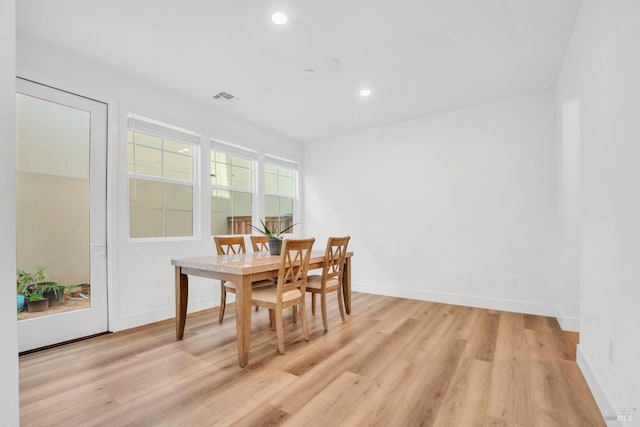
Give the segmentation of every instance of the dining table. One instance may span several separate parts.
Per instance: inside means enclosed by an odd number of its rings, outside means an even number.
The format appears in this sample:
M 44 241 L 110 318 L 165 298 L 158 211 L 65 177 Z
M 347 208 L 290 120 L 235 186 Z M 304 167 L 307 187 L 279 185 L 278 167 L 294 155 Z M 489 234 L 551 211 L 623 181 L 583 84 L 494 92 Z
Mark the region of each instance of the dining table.
M 266 279 L 271 279 L 277 276 L 281 261 L 281 255 L 271 255 L 267 252 L 246 253 L 198 257 L 178 259 L 174 259 L 170 262 L 175 268 L 175 299 L 176 321 L 176 340 L 183 340 L 187 313 L 189 276 L 195 276 L 233 282 L 236 286 L 236 294 L 235 311 L 238 358 L 240 367 L 248 366 L 251 332 L 252 309 L 251 300 L 253 283 Z M 354 252 L 347 252 L 343 272 L 342 288 L 346 314 L 351 314 L 351 259 Z M 325 251 L 311 251 L 309 263 L 309 270 L 319 269 L 323 268 L 325 257 Z

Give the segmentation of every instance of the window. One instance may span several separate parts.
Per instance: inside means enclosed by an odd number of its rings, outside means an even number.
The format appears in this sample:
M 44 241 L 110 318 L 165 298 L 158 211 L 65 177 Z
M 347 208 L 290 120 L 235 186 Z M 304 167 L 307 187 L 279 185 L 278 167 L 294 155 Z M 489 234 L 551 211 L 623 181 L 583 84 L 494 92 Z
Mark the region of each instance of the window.
M 237 148 L 233 154 L 221 150 L 232 150 L 231 146 L 217 142 L 215 143 L 216 150 L 211 151 L 211 235 L 236 234 L 251 234 L 251 229 L 253 210 L 254 178 L 254 168 L 255 160 L 251 159 L 252 152 L 243 153 Z M 235 155 L 239 150 L 242 155 Z
M 267 157 L 265 163 L 265 171 L 264 175 L 265 185 L 264 205 L 265 223 L 270 229 L 283 230 L 293 225 L 294 212 L 297 178 L 297 170 L 293 164 L 289 165 L 287 161 L 281 161 L 275 158 Z
M 195 171 L 196 145 L 199 141 L 199 136 L 192 132 L 137 115 L 129 114 L 128 121 L 128 164 L 129 186 L 130 238 L 185 237 L 193 236 Z

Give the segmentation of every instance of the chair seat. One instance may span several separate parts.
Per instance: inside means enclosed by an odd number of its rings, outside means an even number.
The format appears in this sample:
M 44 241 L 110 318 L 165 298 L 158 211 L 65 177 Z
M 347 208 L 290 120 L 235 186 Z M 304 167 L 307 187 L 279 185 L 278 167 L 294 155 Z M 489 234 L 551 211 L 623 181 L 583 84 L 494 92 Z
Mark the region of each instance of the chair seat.
M 275 304 L 277 295 L 277 286 L 270 286 L 257 289 L 252 292 L 252 301 L 257 301 Z M 283 292 L 283 302 L 287 302 L 295 300 L 301 298 L 302 296 L 300 289 L 295 289 Z
M 258 281 L 253 283 L 252 285 L 253 289 L 265 287 L 275 285 L 274 281 L 269 279 L 265 279 L 265 280 Z M 229 292 L 235 293 L 236 289 L 236 284 L 233 282 L 226 281 L 224 282 L 225 290 Z
M 310 275 L 307 279 L 307 283 L 306 288 L 309 289 L 321 290 L 322 276 L 320 275 Z M 326 289 L 329 290 L 339 287 L 339 281 L 335 278 L 331 278 L 327 280 Z

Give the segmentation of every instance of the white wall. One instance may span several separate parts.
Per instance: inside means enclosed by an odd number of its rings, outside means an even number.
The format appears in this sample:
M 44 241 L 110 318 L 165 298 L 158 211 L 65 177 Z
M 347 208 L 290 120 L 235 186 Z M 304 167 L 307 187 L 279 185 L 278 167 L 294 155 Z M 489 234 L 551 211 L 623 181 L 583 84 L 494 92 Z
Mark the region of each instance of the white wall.
M 17 341 L 16 295 L 14 286 L 15 280 L 15 235 L 16 231 L 15 218 L 15 155 L 15 4 L 14 0 L 0 0 L 0 284 L 0 357 L 0 416 L 2 424 L 10 427 L 19 426 L 18 352 Z
M 565 329 L 579 331 L 580 319 L 579 301 L 580 273 L 581 205 L 580 140 L 580 99 L 572 98 L 558 106 L 558 142 L 557 152 L 558 178 L 559 182 L 558 190 L 559 274 L 558 280 L 560 285 L 559 306 L 559 318 L 561 326 Z
M 171 259 L 216 253 L 209 234 L 208 214 L 198 218 L 196 239 L 173 242 L 130 242 L 128 238 L 128 191 L 126 149 L 126 116 L 129 111 L 201 133 L 204 140 L 201 152 L 208 153 L 210 137 L 260 150 L 297 161 L 302 155 L 298 144 L 281 136 L 250 124 L 214 108 L 209 104 L 189 101 L 167 89 L 154 88 L 139 80 L 116 73 L 86 59 L 19 36 L 17 47 L 17 71 L 19 76 L 105 102 L 109 104 L 109 153 L 110 217 L 109 229 L 110 289 L 110 329 L 118 330 L 172 317 L 175 313 L 174 302 L 174 272 L 170 263 Z M 194 285 L 190 287 L 190 311 L 219 304 L 219 282 L 196 278 L 190 280 Z M 200 195 L 201 204 L 198 210 L 204 213 L 210 210 L 210 195 L 203 185 Z M 204 162 L 205 168 L 199 171 L 203 182 L 209 179 L 208 162 Z
M 580 246 L 580 293 L 581 331 L 578 361 L 602 410 L 628 410 L 636 407 L 631 425 L 640 425 L 640 288 L 638 281 L 640 274 L 640 166 L 640 54 L 640 2 L 633 0 L 584 0 L 557 86 L 557 101 L 559 105 L 572 98 L 580 98 L 582 230 Z M 614 345 L 610 361 L 610 343 Z
M 452 112 L 308 144 L 304 150 L 305 233 L 317 237 L 321 243 L 329 235 L 352 234 L 350 246 L 354 252 L 353 277 L 355 290 L 546 315 L 556 315 L 556 194 L 555 107 L 553 94 L 547 93 Z

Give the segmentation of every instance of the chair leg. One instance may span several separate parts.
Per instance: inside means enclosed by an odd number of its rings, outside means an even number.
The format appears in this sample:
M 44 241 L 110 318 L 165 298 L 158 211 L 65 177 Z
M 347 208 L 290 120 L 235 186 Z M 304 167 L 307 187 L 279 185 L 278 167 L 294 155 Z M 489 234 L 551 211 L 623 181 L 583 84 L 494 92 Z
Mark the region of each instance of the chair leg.
M 339 285 L 337 295 L 338 299 L 339 309 L 342 320 L 344 322 L 346 321 L 345 314 L 344 304 L 343 300 L 342 289 Z
M 303 333 L 305 340 L 305 341 L 309 341 L 308 325 L 307 324 L 306 310 L 305 299 L 303 299 L 301 303 L 301 313 L 300 313 L 302 321 L 303 329 Z
M 321 307 L 324 330 L 324 331 L 328 331 L 327 311 L 326 302 L 326 292 L 322 292 L 321 295 Z
M 312 308 L 311 306 L 312 315 L 315 315 L 316 313 L 316 293 L 314 292 L 311 293 L 312 297 L 311 302 Z
M 275 317 L 276 328 L 278 345 L 278 350 L 279 354 L 285 354 L 284 340 L 283 321 L 282 314 L 282 310 L 276 310 Z
M 274 309 L 269 309 L 269 327 L 270 325 L 271 329 L 274 329 L 275 325 L 275 319 L 274 317 L 275 313 Z
M 222 323 L 223 321 L 226 305 L 226 291 L 224 285 L 224 281 L 221 281 L 221 299 L 219 311 L 219 323 Z
M 297 311 L 298 307 L 299 306 L 296 305 L 292 306 L 292 313 L 293 323 L 297 323 Z

